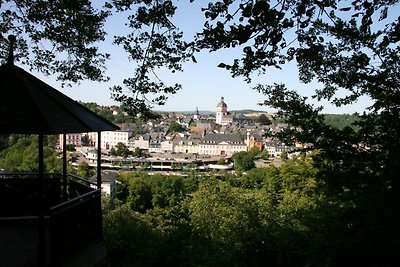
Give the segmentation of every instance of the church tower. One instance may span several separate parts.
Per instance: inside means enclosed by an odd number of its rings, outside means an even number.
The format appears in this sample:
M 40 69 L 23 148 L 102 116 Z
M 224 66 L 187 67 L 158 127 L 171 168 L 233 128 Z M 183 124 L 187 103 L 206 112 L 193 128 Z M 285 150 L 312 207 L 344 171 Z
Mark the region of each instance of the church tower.
M 223 118 L 228 114 L 227 110 L 227 106 L 225 102 L 224 101 L 224 97 L 221 97 L 221 101 L 218 103 L 216 111 L 216 124 L 222 125 L 223 123 Z
M 193 119 L 198 120 L 200 119 L 200 114 L 197 106 L 196 109 L 194 116 L 193 114 Z

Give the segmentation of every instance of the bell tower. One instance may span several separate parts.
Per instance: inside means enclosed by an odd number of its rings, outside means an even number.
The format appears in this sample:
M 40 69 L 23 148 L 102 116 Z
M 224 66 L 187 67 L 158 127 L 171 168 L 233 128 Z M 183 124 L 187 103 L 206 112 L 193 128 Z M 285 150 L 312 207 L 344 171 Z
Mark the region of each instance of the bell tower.
M 216 124 L 220 124 L 221 126 L 223 119 L 223 117 L 227 115 L 227 106 L 225 102 L 224 101 L 224 97 L 221 97 L 221 101 L 218 103 L 216 111 Z

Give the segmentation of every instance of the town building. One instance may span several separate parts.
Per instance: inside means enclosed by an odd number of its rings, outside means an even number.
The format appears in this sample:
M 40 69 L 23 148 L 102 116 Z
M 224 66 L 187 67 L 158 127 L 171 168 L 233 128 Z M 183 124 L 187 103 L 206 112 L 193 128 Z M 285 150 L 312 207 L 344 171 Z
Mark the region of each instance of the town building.
M 101 179 L 102 183 L 101 188 L 101 192 L 108 196 L 112 198 L 115 198 L 116 188 L 116 184 L 118 173 L 117 171 L 103 170 L 101 173 Z M 90 181 L 95 182 L 97 178 L 95 176 L 91 178 Z M 95 186 L 91 185 L 92 188 L 95 188 L 93 187 Z
M 65 134 L 66 138 L 66 144 L 69 145 L 73 145 L 74 147 L 78 147 L 82 146 L 82 141 L 81 143 L 82 137 L 82 133 L 73 133 L 71 134 Z M 60 149 L 63 150 L 64 150 L 63 143 L 63 134 L 61 134 L 59 135 L 59 139 Z
M 183 139 L 183 138 L 174 141 L 174 152 L 177 153 L 193 154 L 197 154 L 198 152 L 198 140 L 188 139 Z
M 254 146 L 256 146 L 260 152 L 261 151 L 263 150 L 263 140 L 261 136 L 259 134 L 247 132 L 247 138 L 246 142 L 249 150 Z
M 278 158 L 276 157 L 281 157 L 283 151 L 290 152 L 294 151 L 295 147 L 286 145 L 278 140 L 273 140 L 271 141 L 265 142 L 264 145 L 265 148 L 268 152 L 269 156 L 273 158 L 273 157 Z
M 131 140 L 133 139 L 133 142 L 130 142 L 130 147 L 135 148 L 137 147 L 138 148 L 142 150 L 148 150 L 149 148 L 149 143 L 150 139 L 151 139 L 149 134 L 142 134 L 144 135 L 139 135 L 134 138 L 134 140 L 132 137 Z
M 120 130 L 116 131 L 107 131 L 101 132 L 101 148 L 104 149 L 110 149 L 115 146 L 119 143 L 123 143 L 124 145 L 129 146 L 129 143 L 130 131 L 126 130 Z M 96 141 L 93 140 L 97 140 L 97 132 L 90 132 L 92 133 L 88 133 L 89 139 L 92 140 L 91 143 L 93 146 L 97 146 Z
M 247 146 L 240 136 L 235 134 L 226 134 L 212 133 L 204 136 L 201 140 L 198 147 L 198 154 L 201 155 L 224 156 L 232 156 L 236 152 L 247 151 Z
M 150 139 L 149 143 L 149 147 L 148 152 L 151 153 L 160 153 L 162 152 L 161 147 L 161 141 L 157 139 Z
M 195 120 L 199 120 L 200 118 L 200 114 L 197 106 L 196 109 L 194 116 L 193 114 L 193 119 Z
M 233 121 L 233 115 L 232 115 L 228 112 L 228 108 L 226 103 L 224 101 L 224 97 L 221 97 L 221 101 L 218 103 L 216 111 L 216 124 L 221 125 L 227 125 L 232 123 Z
M 170 153 L 174 151 L 174 145 L 172 140 L 165 140 L 161 142 L 161 151 L 163 152 Z

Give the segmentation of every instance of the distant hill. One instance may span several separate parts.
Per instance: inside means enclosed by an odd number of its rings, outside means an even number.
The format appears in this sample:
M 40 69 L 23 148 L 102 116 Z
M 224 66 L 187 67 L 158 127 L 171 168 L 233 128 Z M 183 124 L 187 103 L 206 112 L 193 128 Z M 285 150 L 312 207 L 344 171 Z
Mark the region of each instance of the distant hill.
M 188 115 L 191 114 L 195 114 L 195 111 L 157 111 L 155 112 L 162 113 L 172 113 Z M 211 111 L 199 111 L 199 114 L 203 116 L 206 116 L 215 115 L 215 112 Z
M 358 118 L 356 115 L 342 114 L 325 114 L 325 120 L 327 124 L 339 129 L 342 129 L 349 126 L 355 129 L 357 129 L 358 128 L 352 125 L 352 124 L 358 120 Z
M 325 122 L 329 125 L 333 127 L 338 129 L 342 129 L 346 127 L 350 127 L 356 130 L 358 129 L 358 127 L 352 124 L 358 120 L 358 118 L 356 115 L 342 114 L 323 114 L 325 118 Z M 278 118 L 273 120 L 274 123 L 276 123 L 285 122 L 281 119 Z
M 268 113 L 264 111 L 263 111 L 248 109 L 245 109 L 241 110 L 232 110 L 228 112 L 233 113 L 239 113 L 244 115 L 251 114 L 255 114 Z

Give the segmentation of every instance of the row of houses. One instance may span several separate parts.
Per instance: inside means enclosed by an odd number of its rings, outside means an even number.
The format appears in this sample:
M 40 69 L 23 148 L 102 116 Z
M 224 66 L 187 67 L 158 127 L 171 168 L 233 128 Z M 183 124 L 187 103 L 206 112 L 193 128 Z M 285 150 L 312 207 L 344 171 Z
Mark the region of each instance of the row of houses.
M 279 156 L 283 150 L 290 151 L 294 147 L 287 146 L 271 138 L 266 138 L 256 132 L 247 131 L 245 137 L 239 133 L 220 133 L 210 132 L 202 135 L 195 133 L 182 133 L 166 134 L 162 132 L 153 132 L 141 134 L 134 134 L 127 129 L 111 132 L 101 132 L 101 148 L 106 151 L 120 143 L 124 144 L 133 152 L 136 148 L 149 153 L 168 153 L 191 154 L 215 156 L 232 156 L 235 152 L 246 151 L 256 145 L 260 151 L 265 148 L 271 157 Z M 77 147 L 84 146 L 96 146 L 97 133 L 87 133 L 83 134 L 66 134 L 66 143 L 71 144 Z M 60 136 L 61 140 L 64 137 Z
M 173 139 L 168 138 L 169 140 L 160 136 L 152 134 L 147 134 L 139 135 L 135 137 L 129 136 L 129 132 L 121 130 L 122 131 L 110 132 L 101 132 L 101 149 L 108 150 L 120 143 L 124 144 L 132 151 L 137 148 L 150 153 L 175 153 L 192 154 L 218 156 L 231 156 L 234 152 L 247 151 L 249 144 L 244 141 L 238 134 L 230 134 L 210 133 L 200 138 L 193 138 L 189 136 L 177 134 Z M 97 146 L 96 142 L 97 138 L 97 133 L 88 133 L 84 134 L 67 134 L 66 137 L 67 143 L 78 147 L 83 146 L 82 140 L 86 134 L 90 140 L 89 146 Z M 61 140 L 64 137 L 60 136 Z

